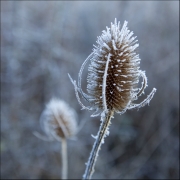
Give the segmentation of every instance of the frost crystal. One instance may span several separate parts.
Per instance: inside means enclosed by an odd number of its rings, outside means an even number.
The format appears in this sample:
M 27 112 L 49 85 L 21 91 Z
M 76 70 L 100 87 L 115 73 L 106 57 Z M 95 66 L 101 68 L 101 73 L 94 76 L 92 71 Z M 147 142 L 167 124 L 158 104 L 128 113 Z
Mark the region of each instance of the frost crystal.
M 80 69 L 78 81 L 78 85 L 76 85 L 76 81 L 73 81 L 71 77 L 70 78 L 75 88 L 77 98 L 79 102 L 83 109 L 94 110 L 101 112 L 114 111 L 121 114 L 125 112 L 128 109 L 139 108 L 149 103 L 153 96 L 156 91 L 154 87 L 152 91 L 143 102 L 134 105 L 133 101 L 138 99 L 138 97 L 144 93 L 144 90 L 147 86 L 147 79 L 144 71 L 140 70 L 140 60 L 139 56 L 136 52 L 136 50 L 139 45 L 137 42 L 136 37 L 133 37 L 133 33 L 127 27 L 127 22 L 126 20 L 120 30 L 120 22 L 117 23 L 116 18 L 114 24 L 112 22 L 110 28 L 106 26 L 106 30 L 102 31 L 102 35 L 97 38 L 97 45 L 93 45 L 94 47 L 93 51 L 85 61 Z M 90 64 L 88 68 L 87 86 L 87 90 L 88 94 L 84 93 L 81 88 L 81 82 L 82 72 L 86 64 L 90 59 Z M 84 99 L 90 103 L 90 107 L 85 107 L 80 100 L 79 93 L 81 94 Z M 138 83 L 141 76 L 143 79 L 142 87 L 138 89 Z M 96 114 L 99 115 L 100 113 Z

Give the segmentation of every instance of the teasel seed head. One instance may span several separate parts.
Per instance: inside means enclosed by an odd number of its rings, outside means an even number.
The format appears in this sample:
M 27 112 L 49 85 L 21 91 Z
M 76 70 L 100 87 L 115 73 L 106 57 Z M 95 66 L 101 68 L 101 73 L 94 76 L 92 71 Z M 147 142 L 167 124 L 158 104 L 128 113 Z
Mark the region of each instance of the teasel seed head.
M 71 108 L 70 108 L 68 104 L 62 100 L 54 98 L 50 100 L 50 101 L 46 106 L 46 107 L 41 116 L 40 121 L 42 127 L 46 134 L 50 140 L 56 140 L 61 141 L 62 137 L 66 139 L 74 136 L 77 132 L 77 126 L 76 115 L 75 111 Z
M 81 67 L 78 80 L 78 85 L 76 85 L 76 81 L 73 81 L 71 77 L 69 76 L 75 88 L 76 96 L 79 102 L 83 109 L 96 110 L 95 114 L 91 116 L 96 116 L 103 112 L 112 111 L 122 114 L 128 109 L 139 108 L 149 103 L 153 96 L 156 91 L 155 87 L 145 100 L 138 104 L 134 104 L 133 101 L 138 99 L 138 97 L 144 93 L 144 90 L 147 86 L 147 78 L 144 71 L 140 70 L 140 60 L 139 56 L 136 51 L 136 50 L 139 45 L 137 42 L 136 37 L 134 37 L 132 32 L 127 28 L 127 22 L 126 20 L 120 30 L 120 22 L 117 23 L 116 18 L 114 24 L 112 22 L 110 28 L 106 26 L 106 30 L 102 31 L 102 35 L 97 38 L 97 45 L 94 45 L 93 52 L 89 56 L 84 62 Z M 82 73 L 84 68 L 86 64 L 90 59 L 90 64 L 88 68 L 87 87 L 88 95 L 82 91 L 81 84 Z M 84 106 L 81 101 L 78 93 L 80 93 L 84 99 L 90 103 L 90 107 Z M 139 79 L 141 76 L 143 79 L 142 86 L 138 88 Z

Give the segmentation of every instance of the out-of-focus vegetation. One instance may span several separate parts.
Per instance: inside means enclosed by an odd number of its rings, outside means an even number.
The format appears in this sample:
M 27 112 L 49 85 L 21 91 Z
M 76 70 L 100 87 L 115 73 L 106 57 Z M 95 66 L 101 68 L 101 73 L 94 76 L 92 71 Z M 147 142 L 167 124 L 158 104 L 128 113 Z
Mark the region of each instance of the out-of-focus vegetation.
M 75 80 L 82 63 L 91 52 L 97 37 L 115 18 L 122 23 L 127 19 L 129 29 L 133 31 L 138 40 L 140 45 L 138 50 L 141 58 L 141 69 L 146 71 L 149 85 L 143 98 L 156 86 L 157 91 L 149 106 L 144 107 L 139 110 L 128 111 L 123 115 L 115 115 L 110 128 L 110 135 L 106 138 L 97 161 L 93 178 L 136 179 L 179 179 L 179 173 L 179 1 L 122 1 L 102 2 L 90 1 L 86 2 L 80 1 L 1 1 L 1 8 L 1 133 L 1 178 L 51 179 L 60 178 L 61 173 L 60 146 L 57 142 L 45 142 L 33 136 L 33 131 L 40 131 L 39 118 L 47 102 L 54 96 L 61 98 L 74 107 L 78 115 L 79 122 L 88 120 L 77 136 L 77 141 L 68 140 L 69 166 L 69 178 L 81 178 L 85 169 L 85 163 L 88 159 L 90 151 L 94 141 L 90 134 L 96 135 L 100 122 L 99 117 L 91 118 L 91 112 L 81 110 L 75 96 L 73 87 L 68 78 L 68 72 Z M 82 82 L 84 91 L 86 87 L 87 67 Z

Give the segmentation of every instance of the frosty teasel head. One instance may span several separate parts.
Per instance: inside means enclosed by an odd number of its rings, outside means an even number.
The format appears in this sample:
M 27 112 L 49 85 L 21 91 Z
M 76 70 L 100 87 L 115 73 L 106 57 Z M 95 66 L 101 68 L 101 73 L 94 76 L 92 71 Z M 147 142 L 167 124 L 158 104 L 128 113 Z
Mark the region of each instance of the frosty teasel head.
M 106 31 L 102 31 L 102 35 L 98 37 L 97 41 L 97 45 L 94 45 L 93 52 L 89 56 L 84 62 L 81 67 L 79 74 L 78 81 L 78 85 L 76 85 L 76 81 L 73 81 L 71 77 L 69 76 L 75 88 L 76 96 L 79 102 L 83 109 L 96 110 L 96 111 L 92 116 L 98 115 L 103 112 L 112 111 L 123 114 L 127 109 L 139 108 L 149 103 L 153 96 L 156 91 L 155 87 L 145 100 L 138 104 L 134 104 L 133 101 L 138 99 L 138 97 L 144 93 L 144 90 L 147 86 L 147 78 L 144 71 L 140 70 L 140 60 L 139 56 L 136 52 L 136 48 L 140 45 L 137 42 L 136 37 L 133 37 L 133 33 L 127 27 L 127 22 L 126 20 L 120 30 L 120 22 L 117 23 L 116 18 L 114 24 L 112 22 L 110 28 L 106 27 Z M 88 94 L 84 93 L 81 88 L 81 84 L 82 72 L 86 64 L 89 60 L 91 61 L 88 69 L 87 86 L 87 90 Z M 85 100 L 89 102 L 91 106 L 89 107 L 84 106 L 80 100 L 78 92 L 80 93 Z M 139 79 L 142 76 L 143 80 L 141 88 L 138 88 Z
M 64 101 L 57 99 L 54 98 L 50 100 L 50 101 L 46 106 L 46 107 L 41 116 L 40 121 L 42 127 L 49 139 L 50 140 L 60 140 L 63 138 L 69 138 L 73 136 L 77 133 L 77 127 L 76 114 L 74 110 L 67 105 Z

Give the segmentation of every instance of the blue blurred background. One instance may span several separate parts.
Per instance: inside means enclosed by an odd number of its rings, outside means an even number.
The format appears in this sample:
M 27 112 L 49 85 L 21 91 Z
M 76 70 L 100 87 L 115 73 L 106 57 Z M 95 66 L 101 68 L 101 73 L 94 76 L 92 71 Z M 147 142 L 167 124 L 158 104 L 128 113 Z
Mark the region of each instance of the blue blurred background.
M 78 72 L 82 63 L 91 52 L 97 38 L 115 18 L 122 23 L 127 19 L 129 29 L 133 31 L 139 42 L 139 52 L 141 60 L 141 69 L 146 71 L 148 79 L 148 85 L 143 96 L 140 101 L 148 95 L 154 86 L 158 90 L 149 105 L 137 110 L 128 111 L 123 115 L 115 115 L 110 128 L 110 135 L 106 138 L 99 155 L 93 178 L 118 179 L 179 179 L 179 173 L 179 1 L 91 1 L 85 2 L 79 1 L 1 1 L 1 8 L 1 124 L 1 178 L 12 179 L 56 179 L 61 177 L 61 171 L 60 142 L 46 142 L 34 137 L 33 131 L 40 131 L 39 119 L 46 103 L 54 96 L 64 100 L 78 113 L 78 122 L 87 121 L 77 136 L 77 141 L 68 140 L 69 171 L 68 178 L 82 178 L 90 151 L 94 141 L 90 134 L 96 135 L 100 122 L 99 117 L 91 118 L 92 113 L 81 109 L 75 97 L 73 86 L 68 78 L 68 73 L 77 80 Z M 84 91 L 86 87 L 87 67 L 83 74 L 82 84 Z

